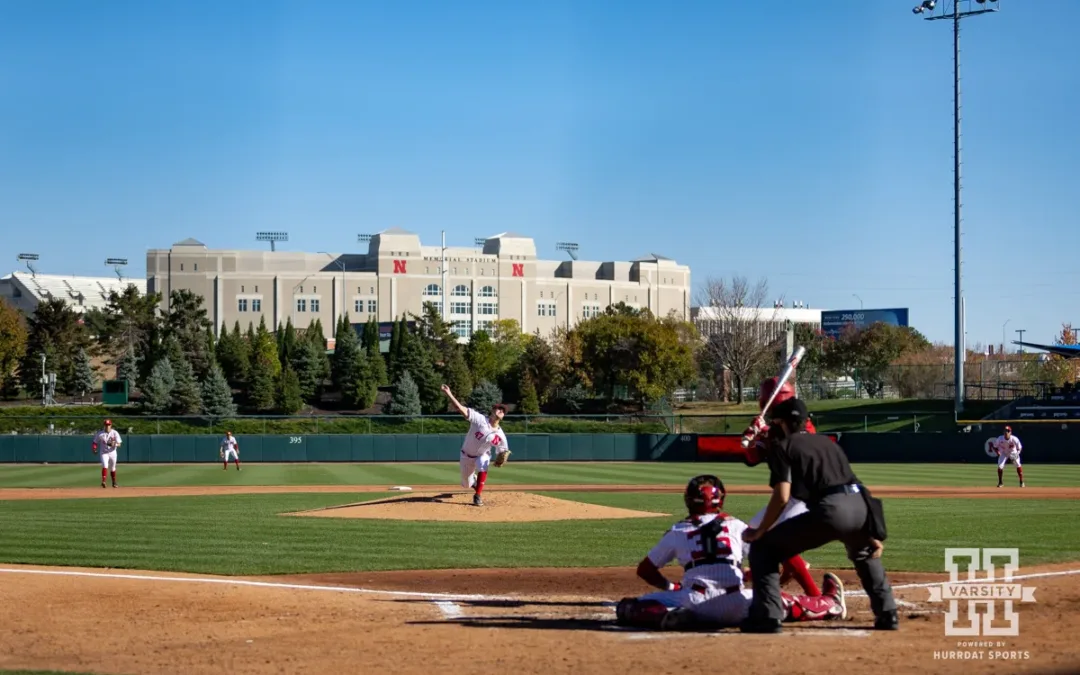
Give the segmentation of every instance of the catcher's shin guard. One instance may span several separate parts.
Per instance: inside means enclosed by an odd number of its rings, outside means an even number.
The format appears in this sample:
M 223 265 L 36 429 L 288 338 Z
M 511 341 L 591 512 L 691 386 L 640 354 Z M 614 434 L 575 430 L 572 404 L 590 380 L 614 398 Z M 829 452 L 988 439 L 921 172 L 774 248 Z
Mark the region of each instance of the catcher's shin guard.
M 785 613 L 784 622 L 791 622 L 815 621 L 841 619 L 845 613 L 843 605 L 832 596 L 818 596 L 814 597 L 802 595 L 797 596 L 782 592 L 781 596 Z
M 665 617 L 671 610 L 661 602 L 654 600 L 642 600 L 635 598 L 624 598 L 616 605 L 616 624 L 624 626 L 653 629 L 660 629 Z

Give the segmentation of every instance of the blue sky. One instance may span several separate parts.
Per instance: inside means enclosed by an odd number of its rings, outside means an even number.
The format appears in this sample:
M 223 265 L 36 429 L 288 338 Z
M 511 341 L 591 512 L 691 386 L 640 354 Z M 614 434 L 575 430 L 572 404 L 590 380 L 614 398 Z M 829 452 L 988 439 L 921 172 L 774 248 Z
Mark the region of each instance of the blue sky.
M 144 275 L 145 253 L 192 235 L 213 247 L 257 247 L 256 230 L 288 230 L 293 250 L 357 251 L 356 235 L 401 225 L 434 245 L 444 229 L 452 246 L 509 229 L 534 236 L 543 257 L 560 257 L 555 241 L 577 241 L 584 259 L 609 260 L 656 252 L 692 266 L 695 287 L 709 277 L 767 277 L 773 295 L 835 309 L 885 307 L 909 307 L 912 324 L 934 341 L 952 342 L 952 211 L 951 28 L 948 22 L 925 22 L 910 13 L 915 0 L 845 0 L 779 3 L 695 1 L 352 1 L 26 2 L 0 1 L 0 256 L 14 270 L 16 252 L 38 251 L 42 272 L 102 275 L 106 256 L 129 257 L 131 274 Z M 1051 340 L 1065 320 L 1080 324 L 1080 311 L 1069 288 L 1078 280 L 1079 141 L 1073 117 L 1080 106 L 1080 47 L 1072 33 L 1080 18 L 1076 0 L 1000 0 L 1001 12 L 963 22 L 965 277 L 969 344 L 1007 339 Z

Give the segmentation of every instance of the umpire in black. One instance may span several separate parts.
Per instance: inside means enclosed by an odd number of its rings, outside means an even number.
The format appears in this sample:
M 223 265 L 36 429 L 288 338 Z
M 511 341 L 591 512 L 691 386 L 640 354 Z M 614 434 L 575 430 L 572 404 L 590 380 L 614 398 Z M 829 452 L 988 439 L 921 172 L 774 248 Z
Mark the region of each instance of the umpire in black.
M 772 411 L 767 456 L 773 494 L 759 528 L 746 531 L 745 540 L 750 543 L 749 560 L 753 582 L 753 597 L 748 617 L 741 627 L 744 633 L 779 633 L 784 612 L 780 593 L 779 568 L 782 561 L 834 541 L 842 541 L 869 598 L 877 630 L 894 630 L 898 628 L 896 605 L 880 558 L 885 531 L 880 501 L 872 498 L 853 473 L 844 451 L 827 436 L 806 433 L 805 425 L 809 415 L 805 402 L 793 397 L 782 402 Z M 807 503 L 808 511 L 771 528 L 791 497 Z

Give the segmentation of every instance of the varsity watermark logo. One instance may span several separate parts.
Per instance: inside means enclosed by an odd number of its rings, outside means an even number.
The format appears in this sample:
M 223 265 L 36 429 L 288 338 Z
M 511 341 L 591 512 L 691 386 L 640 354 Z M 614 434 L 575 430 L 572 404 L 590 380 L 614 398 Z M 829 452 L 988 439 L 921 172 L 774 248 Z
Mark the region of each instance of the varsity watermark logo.
M 1014 602 L 1035 602 L 1034 593 L 1035 587 L 1012 583 L 1014 573 L 1019 567 L 1019 550 L 1014 548 L 950 548 L 945 550 L 945 568 L 950 574 L 950 581 L 929 589 L 931 602 L 949 602 L 949 608 L 946 614 L 945 636 L 1019 636 L 1019 616 L 1014 607 Z M 961 602 L 967 602 L 968 625 L 958 625 Z M 1007 559 L 1003 567 L 1004 575 L 999 582 L 996 576 L 995 559 Z M 998 603 L 1003 605 L 1003 618 L 1005 625 L 994 626 Z M 970 560 L 965 579 L 961 579 L 959 561 Z M 981 579 L 976 575 L 983 570 L 987 575 Z M 980 606 L 985 609 L 981 612 L 977 611 Z

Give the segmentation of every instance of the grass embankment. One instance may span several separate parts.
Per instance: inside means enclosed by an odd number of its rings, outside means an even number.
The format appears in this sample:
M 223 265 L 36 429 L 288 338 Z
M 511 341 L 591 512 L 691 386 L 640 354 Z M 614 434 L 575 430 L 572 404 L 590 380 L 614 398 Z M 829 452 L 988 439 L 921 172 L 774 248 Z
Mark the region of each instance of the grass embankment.
M 466 433 L 468 426 L 458 415 L 430 416 L 408 419 L 385 416 L 347 414 L 282 417 L 242 417 L 226 420 L 192 417 L 179 418 L 146 416 L 131 407 L 79 406 L 48 408 L 28 407 L 0 407 L 0 433 L 39 434 L 90 434 L 97 430 L 105 417 L 112 419 L 116 428 L 126 434 L 217 434 L 229 429 L 238 434 L 415 434 Z M 742 405 L 689 403 L 680 406 L 671 414 L 551 416 L 509 416 L 504 422 L 505 429 L 510 433 L 741 433 L 750 423 L 757 410 L 756 402 Z M 955 427 L 951 401 L 917 400 L 840 400 L 810 401 L 815 422 L 822 431 L 914 431 L 917 423 L 920 431 L 954 431 Z M 1002 402 L 969 402 L 966 414 L 981 417 L 1000 407 Z

